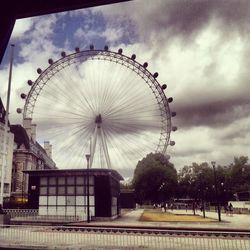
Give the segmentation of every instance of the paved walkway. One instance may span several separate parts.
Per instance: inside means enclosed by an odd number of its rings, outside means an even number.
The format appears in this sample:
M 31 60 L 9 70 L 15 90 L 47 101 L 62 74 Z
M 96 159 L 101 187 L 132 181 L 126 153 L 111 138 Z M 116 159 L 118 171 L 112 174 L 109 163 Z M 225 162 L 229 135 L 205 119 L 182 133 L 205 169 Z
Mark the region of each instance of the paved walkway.
M 82 226 L 87 225 L 118 226 L 143 227 L 158 227 L 190 229 L 199 228 L 207 229 L 205 228 L 214 229 L 220 229 L 241 230 L 245 230 L 250 231 L 250 215 L 240 214 L 235 214 L 231 216 L 223 213 L 221 215 L 221 222 L 218 221 L 218 214 L 215 212 L 206 212 L 206 217 L 215 219 L 215 222 L 151 222 L 139 221 L 140 218 L 144 210 L 142 209 L 136 209 L 122 215 L 121 217 L 115 220 L 111 221 L 93 221 L 90 223 L 82 222 L 74 223 L 71 225 Z M 193 214 L 192 210 L 185 211 L 187 210 L 168 210 L 168 212 L 179 214 Z M 203 216 L 203 213 L 199 211 L 195 211 L 197 215 Z

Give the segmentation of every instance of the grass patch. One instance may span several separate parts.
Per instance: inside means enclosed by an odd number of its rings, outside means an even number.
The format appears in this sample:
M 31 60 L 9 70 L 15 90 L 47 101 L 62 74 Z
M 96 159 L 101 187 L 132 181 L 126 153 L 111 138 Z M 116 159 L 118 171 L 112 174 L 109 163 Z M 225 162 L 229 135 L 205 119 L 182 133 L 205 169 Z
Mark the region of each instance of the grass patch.
M 203 218 L 202 216 L 198 215 L 190 215 L 176 214 L 165 212 L 159 212 L 147 210 L 145 211 L 144 211 L 139 220 L 141 221 L 160 222 L 212 222 L 216 221 L 216 220 L 209 218 Z

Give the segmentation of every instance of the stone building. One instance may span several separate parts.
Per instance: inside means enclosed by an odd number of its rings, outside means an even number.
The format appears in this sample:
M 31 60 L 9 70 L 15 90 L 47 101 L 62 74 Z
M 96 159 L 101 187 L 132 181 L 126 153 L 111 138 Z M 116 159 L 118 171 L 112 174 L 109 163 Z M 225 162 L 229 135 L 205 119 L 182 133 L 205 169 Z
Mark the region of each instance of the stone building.
M 3 196 L 4 198 L 9 197 L 10 197 L 11 186 L 12 162 L 13 154 L 14 136 L 9 130 L 9 125 L 8 123 L 6 138 L 5 137 L 5 114 L 6 112 L 1 99 L 0 97 L 0 187 L 1 189 L 2 170 L 2 166 L 4 166 L 4 181 Z
M 36 125 L 31 124 L 31 119 L 27 119 L 24 123 L 24 126 L 18 125 L 11 125 L 10 128 L 11 131 L 14 135 L 14 145 L 13 159 L 12 178 L 11 195 L 17 203 L 26 203 L 28 196 L 28 180 L 27 176 L 22 171 L 30 170 L 56 169 L 56 164 L 51 158 L 52 146 L 46 141 L 44 149 L 36 140 Z M 44 150 L 48 148 L 48 151 Z

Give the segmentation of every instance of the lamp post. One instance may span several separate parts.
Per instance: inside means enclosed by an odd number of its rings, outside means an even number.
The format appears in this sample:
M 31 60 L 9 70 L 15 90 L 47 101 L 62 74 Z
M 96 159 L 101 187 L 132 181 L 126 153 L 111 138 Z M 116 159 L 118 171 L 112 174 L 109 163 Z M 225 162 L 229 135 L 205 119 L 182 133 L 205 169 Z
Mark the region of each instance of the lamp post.
M 202 185 L 202 175 L 201 177 L 202 173 L 200 171 L 199 175 L 200 189 L 200 195 L 202 203 L 202 209 L 204 219 L 205 217 L 205 210 L 204 195 L 204 189 Z
M 89 154 L 84 155 L 86 156 L 87 164 L 87 221 L 89 224 L 90 220 L 90 216 L 89 205 L 89 162 L 91 155 Z
M 221 221 L 221 212 L 220 203 L 218 195 L 218 192 L 217 179 L 215 167 L 216 162 L 214 161 L 211 162 L 213 168 L 214 178 L 215 193 L 216 197 L 217 205 L 218 216 L 218 220 Z

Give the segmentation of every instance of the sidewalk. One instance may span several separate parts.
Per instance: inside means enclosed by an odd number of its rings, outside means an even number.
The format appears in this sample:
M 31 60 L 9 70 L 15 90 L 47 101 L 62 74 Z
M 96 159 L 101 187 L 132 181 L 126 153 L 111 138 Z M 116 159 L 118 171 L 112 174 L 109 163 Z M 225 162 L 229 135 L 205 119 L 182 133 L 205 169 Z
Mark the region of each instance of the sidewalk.
M 93 221 L 90 223 L 83 222 L 73 223 L 69 225 L 76 226 L 110 226 L 133 227 L 148 227 L 167 228 L 180 229 L 178 228 L 185 229 L 193 229 L 197 228 L 202 229 L 212 229 L 239 230 L 243 230 L 250 231 L 250 215 L 240 214 L 236 214 L 232 216 L 227 215 L 223 213 L 221 215 L 222 222 L 218 222 L 218 214 L 215 212 L 206 212 L 206 217 L 215 219 L 215 222 L 151 222 L 139 221 L 144 209 L 136 209 L 122 215 L 121 217 L 115 220 L 111 221 Z M 187 210 L 168 210 L 168 212 L 178 214 L 193 214 L 192 210 L 185 211 Z M 195 211 L 197 215 L 203 216 L 203 213 L 199 211 Z

